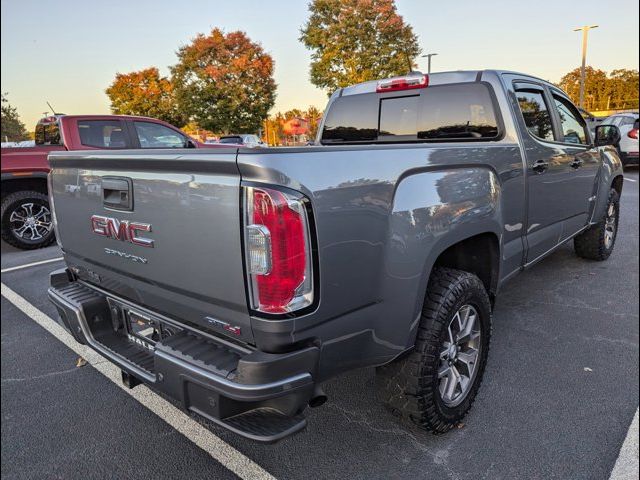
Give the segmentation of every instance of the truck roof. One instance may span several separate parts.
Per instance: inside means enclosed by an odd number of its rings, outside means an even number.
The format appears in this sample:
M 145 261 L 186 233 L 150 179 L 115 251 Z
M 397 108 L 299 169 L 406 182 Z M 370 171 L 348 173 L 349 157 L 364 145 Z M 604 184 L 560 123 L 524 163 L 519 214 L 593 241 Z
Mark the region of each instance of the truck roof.
M 88 114 L 84 115 L 80 114 L 74 114 L 70 115 L 64 114 L 58 114 L 42 118 L 38 121 L 45 123 L 53 121 L 63 117 L 69 119 L 101 119 L 116 118 L 127 119 L 148 120 L 161 123 L 167 123 L 163 121 L 156 118 L 141 116 L 129 115 L 107 114 Z
M 505 74 L 512 74 L 522 76 L 542 82 L 549 85 L 553 85 L 551 82 L 532 75 L 514 71 L 504 70 L 486 69 L 484 70 L 468 70 L 450 71 L 431 73 L 427 75 L 429 79 L 429 85 L 441 85 L 445 84 L 471 82 L 475 81 L 480 77 L 486 74 L 491 74 L 498 76 Z M 415 75 L 426 75 L 418 70 L 406 75 L 391 77 L 387 79 L 381 79 L 364 82 L 343 88 L 336 91 L 336 96 L 350 95 L 374 92 L 379 81 L 400 78 L 404 78 Z

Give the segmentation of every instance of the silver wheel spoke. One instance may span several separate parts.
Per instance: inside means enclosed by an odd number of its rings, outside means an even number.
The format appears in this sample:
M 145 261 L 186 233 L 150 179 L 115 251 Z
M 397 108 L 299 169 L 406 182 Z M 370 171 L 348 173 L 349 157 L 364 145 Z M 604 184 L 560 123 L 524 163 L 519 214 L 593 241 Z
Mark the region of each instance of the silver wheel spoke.
M 443 349 L 440 353 L 440 359 L 442 360 L 447 358 L 449 353 L 449 349 L 451 344 L 448 342 L 444 342 L 443 347 Z
M 18 236 L 23 237 L 24 234 L 28 228 L 28 226 L 26 225 L 24 225 L 18 229 L 15 229 L 14 231 Z
M 40 235 L 35 226 L 31 226 L 30 228 L 31 232 L 31 240 L 38 240 L 42 238 L 42 235 Z
M 25 210 L 27 218 L 28 217 L 32 217 L 33 215 L 33 203 L 26 203 L 22 205 L 22 209 Z
M 50 213 L 48 209 L 46 207 L 42 206 L 40 210 L 37 214 L 33 215 L 36 220 L 40 220 L 41 218 L 46 217 Z
M 444 395 L 445 400 L 452 401 L 454 398 L 455 392 L 459 382 L 460 376 L 456 368 L 452 366 L 450 369 L 450 372 L 447 378 Z
M 469 341 L 473 332 L 473 328 L 475 327 L 476 319 L 476 314 L 468 314 L 466 322 L 457 337 L 457 341 L 460 345 L 460 343 L 465 343 Z

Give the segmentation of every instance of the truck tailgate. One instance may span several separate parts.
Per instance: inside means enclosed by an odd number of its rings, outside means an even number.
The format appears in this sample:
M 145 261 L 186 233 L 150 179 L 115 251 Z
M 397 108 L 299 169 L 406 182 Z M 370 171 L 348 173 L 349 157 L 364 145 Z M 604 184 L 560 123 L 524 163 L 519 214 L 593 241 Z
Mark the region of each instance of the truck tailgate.
M 187 322 L 247 342 L 253 342 L 246 297 L 241 240 L 240 176 L 236 164 L 236 148 L 204 151 L 182 150 L 178 151 L 58 152 L 48 157 L 51 165 L 50 189 L 57 222 L 57 231 L 67 263 L 80 278 L 118 296 L 154 309 L 179 321 Z

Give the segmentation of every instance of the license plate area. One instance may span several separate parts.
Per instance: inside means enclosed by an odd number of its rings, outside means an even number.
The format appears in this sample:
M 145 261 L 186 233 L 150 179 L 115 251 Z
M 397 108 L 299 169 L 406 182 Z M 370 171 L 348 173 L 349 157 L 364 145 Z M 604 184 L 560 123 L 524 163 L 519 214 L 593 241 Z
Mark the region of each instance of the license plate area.
M 162 327 L 160 322 L 140 312 L 130 309 L 124 309 L 125 326 L 128 340 L 138 345 L 151 351 L 155 350 L 155 345 L 162 337 Z

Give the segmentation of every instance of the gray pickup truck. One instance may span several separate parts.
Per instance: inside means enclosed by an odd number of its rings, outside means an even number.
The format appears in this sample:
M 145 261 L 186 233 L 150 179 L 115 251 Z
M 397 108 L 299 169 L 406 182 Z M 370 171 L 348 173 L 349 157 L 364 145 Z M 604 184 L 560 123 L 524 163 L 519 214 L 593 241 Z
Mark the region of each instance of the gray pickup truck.
M 59 311 L 61 324 L 77 339 L 121 367 L 124 384 L 132 387 L 142 382 L 182 403 L 183 407 L 246 437 L 265 442 L 278 440 L 305 427 L 304 407 L 321 405 L 326 399 L 321 383 L 354 368 L 376 366 L 379 396 L 396 416 L 439 434 L 453 428 L 470 409 L 480 385 L 489 352 L 492 308 L 502 284 L 572 238 L 579 257 L 603 261 L 611 254 L 616 238 L 623 173 L 615 148 L 620 133 L 615 126 L 599 126 L 593 138 L 578 110 L 558 87 L 528 75 L 500 70 L 409 75 L 340 89 L 330 99 L 314 146 L 295 148 L 226 148 L 211 150 L 52 152 L 49 187 L 56 231 L 68 267 L 51 273 L 49 296 Z

